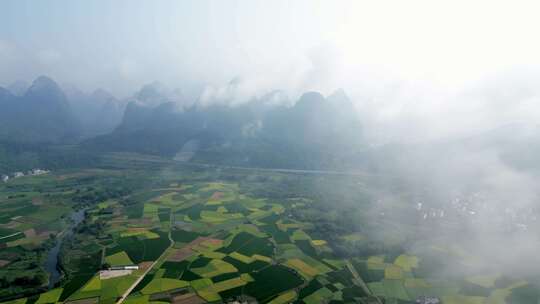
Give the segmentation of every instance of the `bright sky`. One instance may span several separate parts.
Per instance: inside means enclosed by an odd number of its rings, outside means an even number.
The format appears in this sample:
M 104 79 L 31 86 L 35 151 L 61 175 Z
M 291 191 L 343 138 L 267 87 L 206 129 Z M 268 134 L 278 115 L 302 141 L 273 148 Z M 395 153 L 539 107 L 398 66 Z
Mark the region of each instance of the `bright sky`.
M 0 3 L 0 86 L 18 79 L 30 80 L 38 75 L 46 74 L 61 82 L 73 83 L 88 91 L 101 86 L 120 96 L 128 95 L 143 84 L 158 80 L 170 86 L 186 89 L 210 83 L 219 86 L 238 76 L 245 80 L 248 93 L 273 89 L 285 89 L 295 94 L 310 89 L 327 93 L 342 86 L 352 95 L 357 95 L 378 103 L 364 106 L 377 108 L 377 117 L 384 120 L 404 111 L 405 100 L 418 99 L 414 115 L 430 112 L 441 105 L 434 100 L 442 94 L 446 97 L 440 102 L 449 105 L 448 95 L 454 98 L 464 91 L 511 71 L 520 75 L 523 69 L 532 74 L 540 67 L 540 1 L 457 0 L 359 1 L 270 0 L 216 1 L 201 0 L 185 1 L 96 0 L 90 1 L 49 0 L 45 1 L 5 0 Z

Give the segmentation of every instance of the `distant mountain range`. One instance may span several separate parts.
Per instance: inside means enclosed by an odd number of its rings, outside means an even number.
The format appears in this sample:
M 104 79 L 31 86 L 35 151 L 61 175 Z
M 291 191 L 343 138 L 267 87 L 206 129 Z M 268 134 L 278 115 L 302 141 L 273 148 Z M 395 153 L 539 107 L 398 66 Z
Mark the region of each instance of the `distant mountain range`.
M 51 79 L 42 75 L 34 81 L 24 93 L 18 91 L 14 93 L 4 88 L 0 88 L 0 139 L 21 142 L 63 142 L 71 140 L 77 137 L 80 132 L 80 126 L 75 117 L 64 93 L 56 83 Z
M 126 102 L 117 99 L 107 91 L 100 89 L 88 94 L 75 87 L 66 87 L 64 90 L 69 101 L 73 114 L 79 123 L 81 128 L 81 137 L 86 138 L 110 132 L 119 124 L 122 118 Z
M 384 173 L 393 173 L 401 167 L 424 169 L 438 170 L 441 163 L 462 152 L 493 151 L 514 168 L 539 170 L 538 154 L 540 150 L 540 128 L 535 126 L 512 125 L 474 136 L 457 140 L 410 144 L 390 144 L 372 148 L 363 136 L 363 126 L 352 103 L 342 89 L 326 97 L 316 92 L 308 92 L 292 103 L 282 91 L 275 91 L 242 103 L 225 99 L 188 100 L 179 90 L 169 90 L 159 83 L 147 84 L 128 98 L 120 100 L 101 89 L 88 94 L 72 86 L 64 86 L 63 90 L 50 78 L 41 76 L 30 84 L 20 81 L 0 90 L 0 158 L 8 159 L 2 154 L 19 156 L 27 146 L 36 151 L 35 145 L 75 145 L 86 153 L 115 152 L 134 152 L 157 155 L 184 161 L 201 162 L 227 165 L 278 168 L 350 170 L 362 169 Z M 221 94 L 219 98 L 233 98 L 234 94 Z M 235 82 L 231 82 L 228 93 L 234 91 Z
M 327 97 L 315 92 L 307 92 L 293 105 L 282 91 L 275 91 L 261 97 L 239 104 L 231 100 L 187 100 L 179 90 L 169 90 L 159 83 L 147 84 L 129 98 L 120 101 L 106 91 L 100 89 L 88 94 L 73 86 L 66 85 L 63 89 L 47 76 L 41 76 L 30 84 L 20 81 L 0 90 L 0 144 L 37 144 L 50 145 L 79 143 L 85 150 L 97 152 L 112 151 L 124 151 L 154 154 L 184 160 L 219 163 L 231 165 L 294 168 L 334 168 L 340 166 L 363 146 L 362 127 L 351 102 L 342 89 Z M 232 91 L 237 81 L 231 84 Z
M 244 166 L 299 168 L 335 167 L 361 147 L 362 143 L 361 124 L 352 105 L 342 90 L 326 98 L 315 92 L 306 93 L 292 106 L 286 106 L 275 102 L 283 93 L 277 91 L 243 104 L 232 106 L 215 103 L 205 106 L 197 104 L 183 109 L 173 102 L 164 102 L 153 107 L 142 103 L 130 102 L 126 108 L 122 122 L 112 133 L 94 138 L 84 143 L 90 147 L 111 151 L 133 151 L 183 159 L 186 146 L 191 151 L 189 160 Z
M 119 124 L 122 118 L 126 102 L 118 100 L 109 93 L 101 89 L 88 94 L 72 86 L 62 88 L 51 78 L 44 76 L 40 76 L 30 84 L 23 81 L 17 81 L 5 88 L 0 87 L 0 141 L 10 141 L 20 143 L 41 143 L 45 144 L 72 143 L 78 142 L 82 138 L 86 138 L 110 132 Z

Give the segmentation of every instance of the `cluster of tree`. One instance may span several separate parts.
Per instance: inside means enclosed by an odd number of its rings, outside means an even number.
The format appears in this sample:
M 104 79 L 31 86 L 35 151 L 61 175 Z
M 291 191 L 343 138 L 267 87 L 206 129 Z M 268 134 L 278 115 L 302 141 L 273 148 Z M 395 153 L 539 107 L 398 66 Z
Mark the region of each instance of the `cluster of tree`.
M 100 220 L 91 223 L 89 222 L 85 219 L 81 224 L 77 226 L 76 231 L 79 234 L 89 234 L 94 236 L 97 237 L 101 234 L 102 234 L 106 225 L 104 221 L 98 221 Z
M 11 140 L 0 140 L 0 172 L 28 171 L 34 168 L 46 168 L 52 170 L 70 167 L 75 168 L 94 166 L 99 163 L 100 157 L 94 153 L 80 148 L 76 146 L 61 146 L 45 143 L 23 143 Z
M 47 251 L 54 242 L 48 239 L 44 244 L 31 250 L 20 247 L 16 248 L 16 257 L 13 257 L 14 252 L 8 250 L 0 251 L 2 259 L 10 259 L 10 263 L 2 268 L 2 272 L 0 272 L 0 301 L 8 300 L 13 298 L 35 294 L 39 292 L 43 292 L 46 287 L 47 279 L 47 275 L 40 266 L 44 259 Z
M 31 275 L 31 274 L 20 276 L 10 280 L 4 277 L 0 277 L 0 301 L 8 301 L 12 299 L 28 296 L 30 296 L 46 291 L 46 287 L 44 285 L 47 281 L 46 276 L 42 273 L 37 273 Z
M 119 198 L 128 195 L 131 189 L 123 187 L 108 187 L 97 189 L 90 187 L 82 191 L 78 189 L 72 199 L 74 202 L 79 203 L 85 205 L 91 205 L 102 202 L 106 201 L 106 200 Z
M 25 288 L 34 287 L 38 287 L 42 285 L 46 282 L 46 278 L 43 274 L 39 273 L 38 273 L 34 275 L 26 275 L 19 277 L 14 278 L 13 280 L 9 280 L 5 278 L 0 278 L 0 287 L 4 288 L 7 287 L 12 287 L 17 286 Z
M 118 202 L 122 205 L 128 207 L 126 206 L 130 206 L 138 204 L 138 201 L 135 199 L 131 197 L 127 197 L 122 199 Z

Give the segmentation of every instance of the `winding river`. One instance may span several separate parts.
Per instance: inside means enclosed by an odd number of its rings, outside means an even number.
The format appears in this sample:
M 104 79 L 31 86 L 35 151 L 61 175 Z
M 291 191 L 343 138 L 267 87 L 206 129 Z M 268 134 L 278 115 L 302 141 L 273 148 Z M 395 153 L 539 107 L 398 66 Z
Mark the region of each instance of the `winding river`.
M 61 277 L 61 273 L 59 269 L 60 249 L 64 239 L 69 236 L 73 234 L 73 229 L 83 221 L 85 217 L 85 213 L 86 209 L 81 209 L 70 214 L 71 222 L 70 226 L 65 230 L 57 236 L 57 240 L 55 245 L 48 253 L 47 260 L 45 266 L 46 271 L 49 273 L 49 289 L 53 288 L 59 281 Z

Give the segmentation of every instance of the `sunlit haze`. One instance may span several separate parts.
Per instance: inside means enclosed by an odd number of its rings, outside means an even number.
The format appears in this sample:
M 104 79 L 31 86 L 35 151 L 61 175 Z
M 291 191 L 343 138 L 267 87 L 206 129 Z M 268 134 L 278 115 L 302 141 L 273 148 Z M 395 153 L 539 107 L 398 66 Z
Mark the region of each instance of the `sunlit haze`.
M 237 304 L 540 304 L 540 1 L 502 0 L 91 0 L 0 0 L 0 304 Z
M 508 121 L 536 119 L 540 113 L 528 105 L 529 100 L 511 102 L 526 103 L 513 113 L 498 113 L 498 105 L 487 104 L 478 91 L 499 89 L 498 81 L 512 81 L 536 91 L 539 83 L 529 80 L 523 83 L 522 78 L 538 79 L 540 42 L 536 37 L 540 22 L 537 17 L 540 7 L 536 1 L 273 1 L 126 1 L 46 1 L 4 1 L 0 13 L 2 24 L 0 28 L 0 83 L 8 84 L 15 79 L 30 80 L 45 73 L 61 82 L 74 84 L 86 90 L 104 88 L 121 97 L 127 96 L 143 84 L 158 81 L 197 96 L 202 88 L 209 85 L 219 88 L 238 76 L 244 81 L 241 99 L 282 88 L 295 97 L 307 90 L 317 90 L 327 95 L 337 88 L 344 88 L 361 110 L 377 122 L 409 125 L 408 120 L 431 113 L 465 117 L 467 126 L 480 129 L 490 127 L 493 114 Z M 473 111 L 486 112 L 475 121 L 469 118 Z M 449 133 L 446 126 L 436 126 L 435 132 Z

